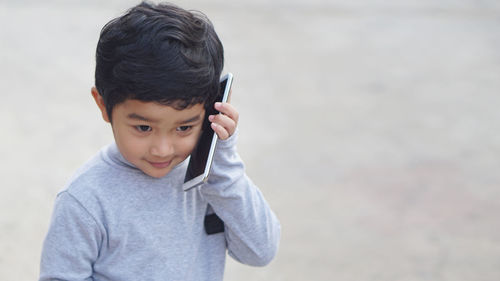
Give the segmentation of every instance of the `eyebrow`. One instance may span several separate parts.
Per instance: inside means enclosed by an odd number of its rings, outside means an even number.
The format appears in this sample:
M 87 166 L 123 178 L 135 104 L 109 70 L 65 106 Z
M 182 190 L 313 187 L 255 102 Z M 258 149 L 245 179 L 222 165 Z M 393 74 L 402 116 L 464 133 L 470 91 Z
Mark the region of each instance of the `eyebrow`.
M 153 123 L 157 123 L 159 121 L 152 119 L 148 118 L 140 115 L 136 113 L 131 113 L 127 115 L 127 118 L 135 120 Z M 175 123 L 180 124 L 182 124 L 189 123 L 197 121 L 201 119 L 201 115 L 197 115 L 192 117 Z
M 176 123 L 181 124 L 189 123 L 197 121 L 201 119 L 201 116 L 200 115 L 196 115 L 196 116 L 190 118 Z
M 149 122 L 153 123 L 158 121 L 152 120 L 150 119 L 135 113 L 131 113 L 127 115 L 127 118 L 141 121 Z

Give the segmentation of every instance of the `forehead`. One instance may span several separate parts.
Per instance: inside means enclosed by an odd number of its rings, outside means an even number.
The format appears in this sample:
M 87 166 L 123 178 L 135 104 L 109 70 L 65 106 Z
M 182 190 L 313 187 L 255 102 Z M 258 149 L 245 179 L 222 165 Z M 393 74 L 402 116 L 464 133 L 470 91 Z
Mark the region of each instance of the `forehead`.
M 204 105 L 202 104 L 198 104 L 182 109 L 178 109 L 172 106 L 160 104 L 155 102 L 147 102 L 130 99 L 117 105 L 113 111 L 113 119 L 117 118 L 123 120 L 140 120 L 153 123 L 180 123 L 194 118 L 198 116 L 202 118 L 205 112 Z

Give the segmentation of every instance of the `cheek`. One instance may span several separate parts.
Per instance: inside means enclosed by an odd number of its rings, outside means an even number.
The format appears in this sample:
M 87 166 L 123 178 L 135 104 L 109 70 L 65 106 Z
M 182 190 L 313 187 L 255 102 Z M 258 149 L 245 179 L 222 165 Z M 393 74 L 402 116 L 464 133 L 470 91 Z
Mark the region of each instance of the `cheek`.
M 117 128 L 114 132 L 115 140 L 120 149 L 120 150 L 124 157 L 128 160 L 133 160 L 130 158 L 135 158 L 140 156 L 144 154 L 145 144 L 139 139 L 134 137 L 124 128 Z
M 180 150 L 181 154 L 186 157 L 189 156 L 195 147 L 197 143 L 200 133 L 199 131 L 197 134 L 194 134 L 188 137 L 183 140 L 179 150 Z
M 147 146 L 142 143 L 142 142 L 135 139 L 130 138 L 126 138 L 125 141 L 122 142 L 122 146 L 126 149 L 128 155 L 136 157 L 142 157 L 147 151 Z

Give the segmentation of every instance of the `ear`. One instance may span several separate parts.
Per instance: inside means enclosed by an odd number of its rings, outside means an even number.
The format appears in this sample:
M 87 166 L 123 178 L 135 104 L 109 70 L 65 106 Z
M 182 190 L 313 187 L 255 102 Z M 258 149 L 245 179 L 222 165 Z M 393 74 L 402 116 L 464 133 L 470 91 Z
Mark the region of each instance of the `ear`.
M 101 112 L 104 121 L 110 123 L 110 120 L 106 110 L 106 107 L 103 99 L 96 88 L 97 87 L 92 87 L 91 92 L 92 95 L 97 105 Z

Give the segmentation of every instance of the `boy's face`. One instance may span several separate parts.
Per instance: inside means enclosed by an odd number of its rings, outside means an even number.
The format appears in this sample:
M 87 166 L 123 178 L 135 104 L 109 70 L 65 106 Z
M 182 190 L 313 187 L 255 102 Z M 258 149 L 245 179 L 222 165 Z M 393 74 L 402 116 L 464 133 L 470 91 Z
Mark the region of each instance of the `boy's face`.
M 205 114 L 205 109 L 201 103 L 182 110 L 178 110 L 172 107 L 152 102 L 144 102 L 136 100 L 127 100 L 115 106 L 112 112 L 112 128 L 116 143 L 123 157 L 146 174 L 156 178 L 161 178 L 170 172 L 172 168 L 186 159 L 191 153 L 197 143 L 200 135 Z M 101 96 L 93 89 L 92 93 L 102 113 L 104 120 L 109 122 Z

